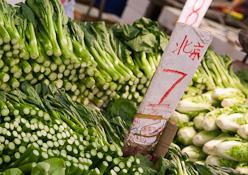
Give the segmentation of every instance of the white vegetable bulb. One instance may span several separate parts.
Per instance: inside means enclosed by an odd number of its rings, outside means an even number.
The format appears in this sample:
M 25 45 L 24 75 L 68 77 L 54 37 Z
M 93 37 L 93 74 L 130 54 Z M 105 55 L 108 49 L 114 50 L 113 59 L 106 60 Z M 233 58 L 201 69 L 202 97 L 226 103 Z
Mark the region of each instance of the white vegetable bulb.
M 200 114 L 194 118 L 193 123 L 194 121 L 194 126 L 198 129 L 203 129 L 203 123 L 205 114 L 202 113 Z
M 190 117 L 189 116 L 185 114 L 181 114 L 181 113 L 175 111 L 170 117 L 170 120 L 175 122 L 179 127 L 183 127 L 184 125 L 190 121 Z
M 216 121 L 216 125 L 223 131 L 230 131 L 235 132 L 239 129 L 240 125 L 240 123 L 238 121 L 243 119 L 245 117 L 244 114 L 240 113 L 233 113 L 235 114 L 225 115 L 225 114 L 220 116 Z M 247 117 L 247 121 L 248 123 L 248 119 Z
M 182 113 L 200 112 L 207 111 L 211 110 L 212 108 L 211 104 L 201 103 L 193 102 L 188 99 L 183 99 L 185 100 L 181 100 L 177 106 L 176 110 Z
M 221 100 L 226 99 L 224 98 L 235 97 L 244 97 L 244 96 L 240 90 L 235 88 L 217 88 L 214 90 L 213 97 L 218 99 Z
M 208 141 L 213 139 L 219 135 L 219 132 L 217 131 L 202 131 L 198 133 L 194 136 L 193 140 L 193 144 L 197 146 L 203 146 L 207 141 L 208 143 Z
M 218 128 L 216 124 L 216 120 L 218 116 L 214 115 L 208 115 L 207 117 L 207 114 L 204 118 L 204 119 L 202 123 L 203 129 L 207 131 L 211 131 L 219 129 Z
M 216 156 L 212 155 L 210 155 L 206 158 L 205 163 L 209 165 L 220 166 L 219 162 L 220 160 L 220 158 Z
M 205 159 L 206 164 L 216 166 L 221 166 L 226 167 L 233 168 L 237 166 L 237 162 L 235 161 L 229 160 L 213 155 L 209 155 L 206 159 L 206 161 Z
M 214 91 L 209 91 L 203 94 L 201 95 L 208 100 L 211 104 L 214 103 L 213 92 Z
M 216 140 L 211 140 L 204 144 L 203 149 L 203 151 L 207 154 L 212 155 L 216 155 L 217 153 L 215 149 L 216 146 L 224 140 L 220 139 L 214 139 Z
M 187 154 L 189 158 L 189 160 L 193 161 L 197 161 L 204 160 L 206 155 L 202 152 L 201 148 L 196 146 L 191 145 L 189 146 L 188 146 L 182 149 L 182 153 Z
M 238 165 L 236 168 L 236 172 L 237 170 L 240 174 L 247 175 L 248 175 L 248 164 L 246 165 Z
M 248 124 L 244 124 L 246 125 L 243 125 L 239 128 L 237 132 L 239 136 L 243 138 L 243 139 L 247 139 L 248 141 Z
M 184 128 L 180 128 L 177 134 L 177 137 L 178 141 L 184 145 L 188 145 L 192 144 L 193 137 L 196 135 L 196 132 L 194 128 L 192 127 L 182 127 Z
M 203 161 L 196 161 L 195 163 L 202 165 L 205 165 L 205 160 Z
M 241 104 L 245 102 L 245 98 L 233 97 L 231 98 L 226 98 L 222 100 L 221 105 L 223 107 L 228 107 L 233 106 L 239 104 Z
M 241 144 L 241 142 L 237 141 L 225 141 L 223 142 L 222 142 L 216 145 L 215 148 L 217 155 L 224 158 L 231 160 L 238 161 L 238 159 L 233 157 L 233 156 L 228 153 L 231 149 L 232 150 L 233 147 L 239 147 Z M 247 154 L 246 152 L 245 154 Z

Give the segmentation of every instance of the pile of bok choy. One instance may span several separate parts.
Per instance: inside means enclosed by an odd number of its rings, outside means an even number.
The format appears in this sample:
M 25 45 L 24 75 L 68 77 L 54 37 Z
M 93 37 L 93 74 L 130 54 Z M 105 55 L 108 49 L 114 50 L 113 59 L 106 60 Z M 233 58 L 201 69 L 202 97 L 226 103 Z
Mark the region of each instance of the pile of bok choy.
M 186 91 L 182 99 L 179 103 L 175 112 L 170 118 L 178 124 L 179 130 L 177 134 L 176 141 L 182 148 L 182 152 L 188 154 L 190 160 L 195 161 L 204 162 L 210 165 L 236 168 L 242 173 L 247 174 L 248 150 L 248 107 L 247 94 L 248 88 L 247 84 L 243 84 L 234 73 L 231 67 L 231 59 L 227 57 L 222 57 L 218 55 L 211 50 L 208 50 L 203 61 L 202 62 L 193 79 L 191 84 Z

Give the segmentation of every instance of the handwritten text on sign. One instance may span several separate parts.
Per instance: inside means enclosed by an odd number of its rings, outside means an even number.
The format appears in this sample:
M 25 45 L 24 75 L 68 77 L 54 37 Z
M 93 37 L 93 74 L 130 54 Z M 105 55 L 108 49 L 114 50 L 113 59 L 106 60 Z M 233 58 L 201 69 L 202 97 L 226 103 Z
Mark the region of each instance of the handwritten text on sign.
M 126 141 L 127 145 L 143 145 L 150 146 L 155 143 L 159 134 L 163 129 L 168 118 L 175 109 L 179 101 L 192 78 L 200 62 L 212 40 L 211 35 L 207 32 L 197 29 L 181 23 L 178 23 L 172 34 L 169 45 L 167 47 L 159 65 L 144 99 L 138 111 L 137 117 L 135 119 L 131 128 L 130 133 Z M 183 32 L 184 34 L 179 34 Z
M 187 0 L 186 4 L 185 5 L 178 21 L 179 22 L 184 23 L 190 25 L 194 27 L 198 27 L 204 16 L 208 8 L 212 1 L 213 0 Z

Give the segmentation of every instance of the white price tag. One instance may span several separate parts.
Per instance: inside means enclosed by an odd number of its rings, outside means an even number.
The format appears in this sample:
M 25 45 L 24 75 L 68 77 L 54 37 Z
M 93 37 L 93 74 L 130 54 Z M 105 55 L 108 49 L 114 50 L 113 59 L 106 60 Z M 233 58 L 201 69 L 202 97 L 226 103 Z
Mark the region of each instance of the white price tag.
M 204 16 L 210 5 L 212 1 L 213 0 L 187 0 L 186 4 L 185 4 L 181 14 L 178 21 L 179 22 L 190 25 L 194 27 L 198 27 L 200 24 Z
M 212 40 L 212 36 L 209 33 L 182 23 L 177 23 L 177 24 L 171 36 L 169 44 L 166 49 L 149 87 L 144 99 L 139 108 L 137 116 L 134 121 L 127 139 L 126 144 L 133 147 L 141 145 L 142 149 L 144 149 L 144 147 L 151 148 L 164 128 L 166 121 L 172 112 L 174 111 L 184 92 L 191 80 L 204 55 Z

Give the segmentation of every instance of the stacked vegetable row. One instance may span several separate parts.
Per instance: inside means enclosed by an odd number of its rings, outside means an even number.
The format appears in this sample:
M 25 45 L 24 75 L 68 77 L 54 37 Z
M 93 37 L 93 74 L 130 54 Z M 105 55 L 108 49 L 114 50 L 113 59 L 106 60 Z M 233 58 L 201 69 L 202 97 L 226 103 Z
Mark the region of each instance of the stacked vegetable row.
M 0 88 L 5 91 L 18 88 L 22 82 L 27 80 L 33 85 L 43 82 L 47 84 L 54 84 L 58 88 L 64 88 L 68 95 L 75 101 L 85 104 L 103 105 L 113 98 L 121 97 L 133 101 L 137 104 L 141 102 L 154 72 L 159 62 L 163 49 L 167 42 L 167 36 L 161 31 L 156 23 L 144 18 L 131 25 L 122 25 L 109 26 L 103 22 L 91 23 L 93 22 L 77 23 L 68 19 L 64 14 L 63 9 L 58 0 L 27 0 L 25 4 L 14 7 L 7 4 L 4 0 L 0 0 L 0 56 Z M 25 90 L 31 87 L 22 88 L 24 92 L 18 90 L 7 94 L 3 93 L 0 106 L 1 110 L 1 140 L 0 151 L 3 156 L 0 162 L 2 168 L 19 167 L 25 171 L 30 171 L 32 159 L 38 161 L 55 156 L 63 157 L 68 168 L 68 174 L 83 170 L 93 173 L 110 172 L 113 174 L 117 172 L 140 174 L 143 170 L 131 165 L 139 163 L 132 158 L 120 158 L 121 154 L 119 146 L 121 140 L 104 117 L 99 113 L 77 105 L 69 100 L 63 92 L 50 89 L 49 91 L 39 90 L 40 85 L 36 87 L 40 96 L 33 90 L 29 92 Z M 216 160 L 214 164 L 229 166 L 230 161 L 234 168 L 238 163 L 247 162 L 247 131 L 247 106 L 238 107 L 246 102 L 248 88 L 239 81 L 230 68 L 231 60 L 227 57 L 221 57 L 209 50 L 204 59 L 184 97 L 176 110 L 181 113 L 174 116 L 182 128 L 178 131 L 178 141 L 185 146 L 196 144 L 184 150 L 189 154 L 191 159 L 204 160 L 201 151 L 208 142 L 214 139 L 218 139 L 212 148 L 219 150 L 213 153 L 204 149 L 206 153 L 212 155 L 206 160 Z M 115 124 L 119 125 L 119 133 L 126 132 L 125 123 L 119 123 L 121 118 L 116 118 Z M 194 159 L 190 153 L 191 148 L 198 151 Z M 114 169 L 104 171 L 104 167 L 110 163 Z M 220 135 L 222 131 L 228 131 L 228 136 Z M 225 118 L 231 118 L 227 123 L 232 125 L 227 127 Z M 224 147 L 228 143 L 228 149 L 223 153 Z M 227 117 L 217 117 L 222 114 L 231 116 Z M 229 159 L 228 164 L 223 164 L 225 159 Z M 235 136 L 236 132 L 243 138 Z M 26 153 L 29 156 L 21 156 Z M 100 164 L 97 160 L 103 160 Z M 22 163 L 27 163 L 24 167 Z
M 0 169 L 3 170 L 10 168 L 18 168 L 26 174 L 30 174 L 36 162 L 40 162 L 49 158 L 57 157 L 61 158 L 65 161 L 66 169 L 65 174 L 115 174 L 119 173 L 138 174 L 142 174 L 144 170 L 137 165 L 141 162 L 138 158 L 130 157 L 122 157 L 122 153 L 119 140 L 114 138 L 115 134 L 111 129 L 108 122 L 99 112 L 94 109 L 82 106 L 73 102 L 63 91 L 59 91 L 51 87 L 41 84 L 37 85 L 35 88 L 24 82 L 21 86 L 22 90 L 15 90 L 10 93 L 0 92 L 1 117 L 0 122 Z
M 238 175 L 241 170 L 244 174 L 246 167 L 238 168 L 239 172 L 231 168 L 217 166 L 204 164 L 201 162 L 190 161 L 188 156 L 183 153 L 178 145 L 172 143 L 168 151 L 167 155 L 163 158 L 162 157 L 154 164 L 145 157 L 141 156 L 138 156 L 141 161 L 140 167 L 141 165 L 144 170 L 145 174 L 152 175 L 179 175 L 177 174 L 186 175 L 213 175 L 211 174 L 218 175 Z M 120 138 L 124 138 L 131 125 L 132 120 L 135 116 L 136 112 L 136 108 L 130 101 L 121 99 L 117 99 L 108 104 L 106 108 L 104 109 L 105 115 L 113 128 Z M 192 155 L 191 158 L 192 160 Z
M 66 169 L 65 161 L 61 158 L 50 158 L 52 159 L 48 159 L 41 162 L 33 162 L 32 167 L 30 171 L 31 171 L 31 175 L 35 175 L 39 174 L 43 175 L 44 174 L 56 174 L 65 175 Z M 11 168 L 1 172 L 0 173 L 2 175 L 24 175 L 24 173 L 18 168 Z
M 178 143 L 184 147 L 183 152 L 188 154 L 191 160 L 196 161 L 201 161 L 205 160 L 207 164 L 210 164 L 218 166 L 223 166 L 241 169 L 242 166 L 247 168 L 248 156 L 248 120 L 247 85 L 243 85 L 231 69 L 231 60 L 227 57 L 221 57 L 215 54 L 213 51 L 209 50 L 206 55 L 193 79 L 192 85 L 188 87 L 187 91 L 177 107 L 177 111 L 171 117 L 171 119 L 177 122 L 180 127 L 176 139 Z
M 122 97 L 140 103 L 152 76 L 159 62 L 162 51 L 167 41 L 166 35 L 159 30 L 158 24 L 147 19 L 142 19 L 136 22 L 132 25 L 117 26 L 109 26 L 103 22 L 90 23 L 92 22 L 78 23 L 67 18 L 61 5 L 59 0 L 27 0 L 25 4 L 20 4 L 14 7 L 1 0 L 0 5 L 0 54 L 1 58 L 0 65 L 0 88 L 4 91 L 20 87 L 20 82 L 27 81 L 34 85 L 43 81 L 47 84 L 54 84 L 59 88 L 63 88 L 71 95 L 73 100 L 85 104 L 93 103 L 94 105 L 101 106 L 113 98 L 117 98 Z

